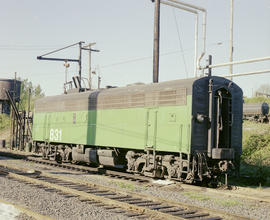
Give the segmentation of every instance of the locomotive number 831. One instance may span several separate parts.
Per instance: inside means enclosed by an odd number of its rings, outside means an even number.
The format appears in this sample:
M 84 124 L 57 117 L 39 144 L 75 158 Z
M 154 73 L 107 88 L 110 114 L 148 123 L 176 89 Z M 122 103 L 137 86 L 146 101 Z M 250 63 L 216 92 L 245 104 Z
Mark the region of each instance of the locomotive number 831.
M 44 158 L 52 158 L 60 162 L 66 162 L 77 161 L 91 164 L 124 168 L 128 171 L 154 177 L 165 178 L 172 178 L 188 182 L 200 181 L 212 179 L 229 170 L 238 169 L 242 148 L 242 117 L 243 103 L 242 90 L 233 82 L 225 78 L 214 76 L 172 81 L 143 85 L 138 85 L 81 92 L 71 92 L 61 95 L 42 98 L 35 102 L 35 107 L 33 125 L 33 140 L 36 151 L 41 152 Z

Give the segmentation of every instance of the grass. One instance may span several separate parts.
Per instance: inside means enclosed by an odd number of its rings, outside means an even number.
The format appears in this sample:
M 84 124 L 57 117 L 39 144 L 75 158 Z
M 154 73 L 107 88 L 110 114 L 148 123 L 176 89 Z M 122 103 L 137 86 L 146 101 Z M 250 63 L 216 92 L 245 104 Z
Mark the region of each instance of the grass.
M 211 200 L 212 199 L 208 196 L 206 196 L 200 193 L 196 192 L 197 193 L 191 192 L 184 192 L 183 194 L 187 196 L 192 199 L 203 201 Z
M 212 200 L 216 201 L 215 202 L 223 206 L 228 206 L 226 207 L 232 206 L 241 205 L 242 203 L 238 201 L 234 200 L 224 199 L 218 199 L 216 198 Z
M 243 145 L 245 146 L 247 143 L 247 141 L 251 135 L 264 135 L 268 133 L 270 133 L 270 128 L 269 124 L 266 124 L 254 122 L 248 121 L 244 121 L 243 126 Z
M 265 102 L 269 104 L 270 104 L 270 98 L 262 97 L 254 97 L 250 98 L 244 98 L 244 102 L 247 103 L 258 103 L 261 102 L 259 103 Z
M 3 129 L 8 129 L 10 126 L 10 119 L 8 115 L 4 114 L 0 114 L 0 131 L 5 130 Z
M 132 184 L 126 183 L 118 181 L 110 181 L 110 183 L 119 187 L 123 189 L 127 189 L 131 191 L 133 191 L 137 188 Z
M 231 206 L 240 205 L 241 203 L 241 202 L 234 200 L 226 199 L 212 198 L 201 193 L 197 192 L 184 192 L 183 194 L 192 199 L 202 201 L 207 201 L 211 200 L 218 204 L 222 205 L 223 206 Z
M 243 151 L 241 159 L 242 159 L 241 166 L 241 171 L 240 169 L 241 176 L 248 176 L 251 178 L 240 181 L 240 184 L 258 186 L 270 186 L 270 124 L 265 124 L 253 122 L 245 121 L 243 125 Z

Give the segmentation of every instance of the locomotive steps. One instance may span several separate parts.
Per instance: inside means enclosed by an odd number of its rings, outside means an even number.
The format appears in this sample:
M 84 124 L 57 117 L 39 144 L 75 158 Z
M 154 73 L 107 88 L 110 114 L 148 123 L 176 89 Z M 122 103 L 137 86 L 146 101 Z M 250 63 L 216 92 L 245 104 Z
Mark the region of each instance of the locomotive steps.
M 7 177 L 31 184 L 31 186 L 48 188 L 56 192 L 78 197 L 84 202 L 88 204 L 93 204 L 104 207 L 106 209 L 113 211 L 121 212 L 128 217 L 134 217 L 132 216 L 147 218 L 164 219 L 198 219 L 196 218 L 205 219 L 248 219 L 242 217 L 230 214 L 225 212 L 202 208 L 191 205 L 178 202 L 167 201 L 167 200 L 151 196 L 146 196 L 142 194 L 132 192 L 128 192 L 113 188 L 99 185 L 80 180 L 76 180 L 68 178 L 65 176 L 57 174 L 51 174 L 44 172 L 40 173 L 36 172 L 27 175 L 26 170 L 13 165 L 3 165 L 6 163 L 2 163 L 1 170 L 7 173 Z

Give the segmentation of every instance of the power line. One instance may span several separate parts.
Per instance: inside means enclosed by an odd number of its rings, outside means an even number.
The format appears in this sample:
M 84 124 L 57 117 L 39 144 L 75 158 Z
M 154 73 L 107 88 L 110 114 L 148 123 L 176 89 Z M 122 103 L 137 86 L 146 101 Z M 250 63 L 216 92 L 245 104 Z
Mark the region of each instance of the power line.
M 188 73 L 187 66 L 185 61 L 185 57 L 183 52 L 183 48 L 181 40 L 181 37 L 179 29 L 178 24 L 176 17 L 175 10 L 176 9 L 172 8 L 175 22 L 178 35 L 178 37 L 181 53 L 182 51 L 182 56 L 185 69 L 187 79 L 188 77 Z
M 135 58 L 119 62 L 117 62 L 109 64 L 101 65 L 100 68 L 108 68 L 114 66 L 122 65 L 124 64 L 136 62 L 152 59 L 153 58 L 152 54 L 151 56 L 147 56 L 138 58 Z M 164 53 L 160 54 L 160 56 L 164 56 L 180 53 L 186 53 L 194 50 L 192 49 L 188 49 L 186 50 L 178 50 Z M 208 45 L 212 46 L 210 47 L 214 46 L 221 45 L 226 42 L 224 41 L 221 41 L 219 42 L 214 43 Z
M 0 45 L 0 50 L 7 50 L 24 51 L 29 51 L 46 50 L 53 49 L 59 47 L 63 47 L 63 45 Z
M 100 68 L 108 68 L 114 66 L 122 65 L 135 62 L 138 62 L 151 59 L 153 58 L 152 54 L 151 56 L 147 56 L 138 58 L 135 58 L 119 62 L 117 62 L 109 64 L 101 65 Z M 192 49 L 194 48 L 189 48 L 191 49 L 183 50 L 177 50 L 160 54 L 160 56 L 165 56 L 180 53 L 186 53 L 194 50 Z M 229 42 L 230 41 L 222 41 L 217 42 L 209 44 L 208 43 L 208 48 L 210 47 L 222 45 Z M 13 50 L 18 50 L 18 48 L 9 48 Z M 32 47 L 32 46 L 34 47 L 36 45 L 28 45 L 26 46 Z M 4 45 L 0 45 L 0 49 L 1 51 L 1 47 Z M 34 48 L 33 50 L 39 50 Z M 10 46 L 12 45 L 7 45 Z M 33 49 L 28 49 L 31 50 Z M 25 46 L 27 45 L 23 45 Z

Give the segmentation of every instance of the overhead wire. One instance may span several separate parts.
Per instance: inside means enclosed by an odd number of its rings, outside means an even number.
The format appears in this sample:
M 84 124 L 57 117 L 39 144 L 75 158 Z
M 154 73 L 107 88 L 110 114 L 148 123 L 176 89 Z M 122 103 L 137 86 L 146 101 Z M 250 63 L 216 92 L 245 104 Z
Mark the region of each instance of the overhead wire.
M 108 68 L 114 66 L 130 63 L 135 62 L 142 61 L 146 60 L 151 59 L 153 58 L 152 54 L 151 56 L 147 56 L 138 58 L 135 58 L 123 61 L 113 63 L 109 64 L 101 65 L 100 68 Z M 193 51 L 193 50 L 191 47 L 190 49 L 184 50 L 177 50 L 173 51 L 160 54 L 160 56 L 165 56 L 173 54 L 181 53 L 185 53 Z M 219 42 L 210 44 L 208 45 L 214 46 L 221 45 L 226 41 L 223 41 Z
M 183 51 L 183 47 L 181 39 L 180 30 L 179 32 L 179 27 L 176 16 L 175 11 L 175 10 L 176 9 L 172 8 L 173 13 L 176 27 L 177 32 L 178 36 L 179 43 L 180 49 L 182 53 L 182 56 L 185 70 L 187 79 L 188 77 L 188 71 L 186 63 L 185 58 Z
M 99 68 L 108 68 L 114 66 L 122 65 L 130 63 L 142 61 L 151 59 L 153 58 L 152 54 L 151 56 L 147 56 L 138 58 L 131 59 L 119 62 L 112 63 L 110 64 L 100 65 Z M 193 50 L 191 47 L 190 49 L 184 50 L 177 50 L 164 53 L 160 54 L 160 56 L 165 56 L 173 54 L 181 53 L 185 53 L 189 52 Z M 218 42 L 212 43 L 208 45 L 208 48 L 214 46 L 221 45 L 225 43 L 227 43 L 227 41 L 220 41 Z M 29 45 L 25 47 L 34 47 L 37 45 Z M 44 75 L 49 75 L 54 74 L 56 73 L 47 73 Z M 77 72 L 77 66 L 75 66 L 75 72 Z M 2 46 L 3 48 L 3 45 L 0 45 L 0 50 Z M 11 48 L 15 50 L 19 48 Z M 35 50 L 39 50 L 36 48 L 32 49 Z M 4 74 L 6 73 L 1 73 L 1 75 Z M 17 45 L 12 45 L 14 46 L 16 46 Z M 7 45 L 10 46 L 12 46 L 11 45 Z M 55 46 L 54 47 L 55 49 Z

